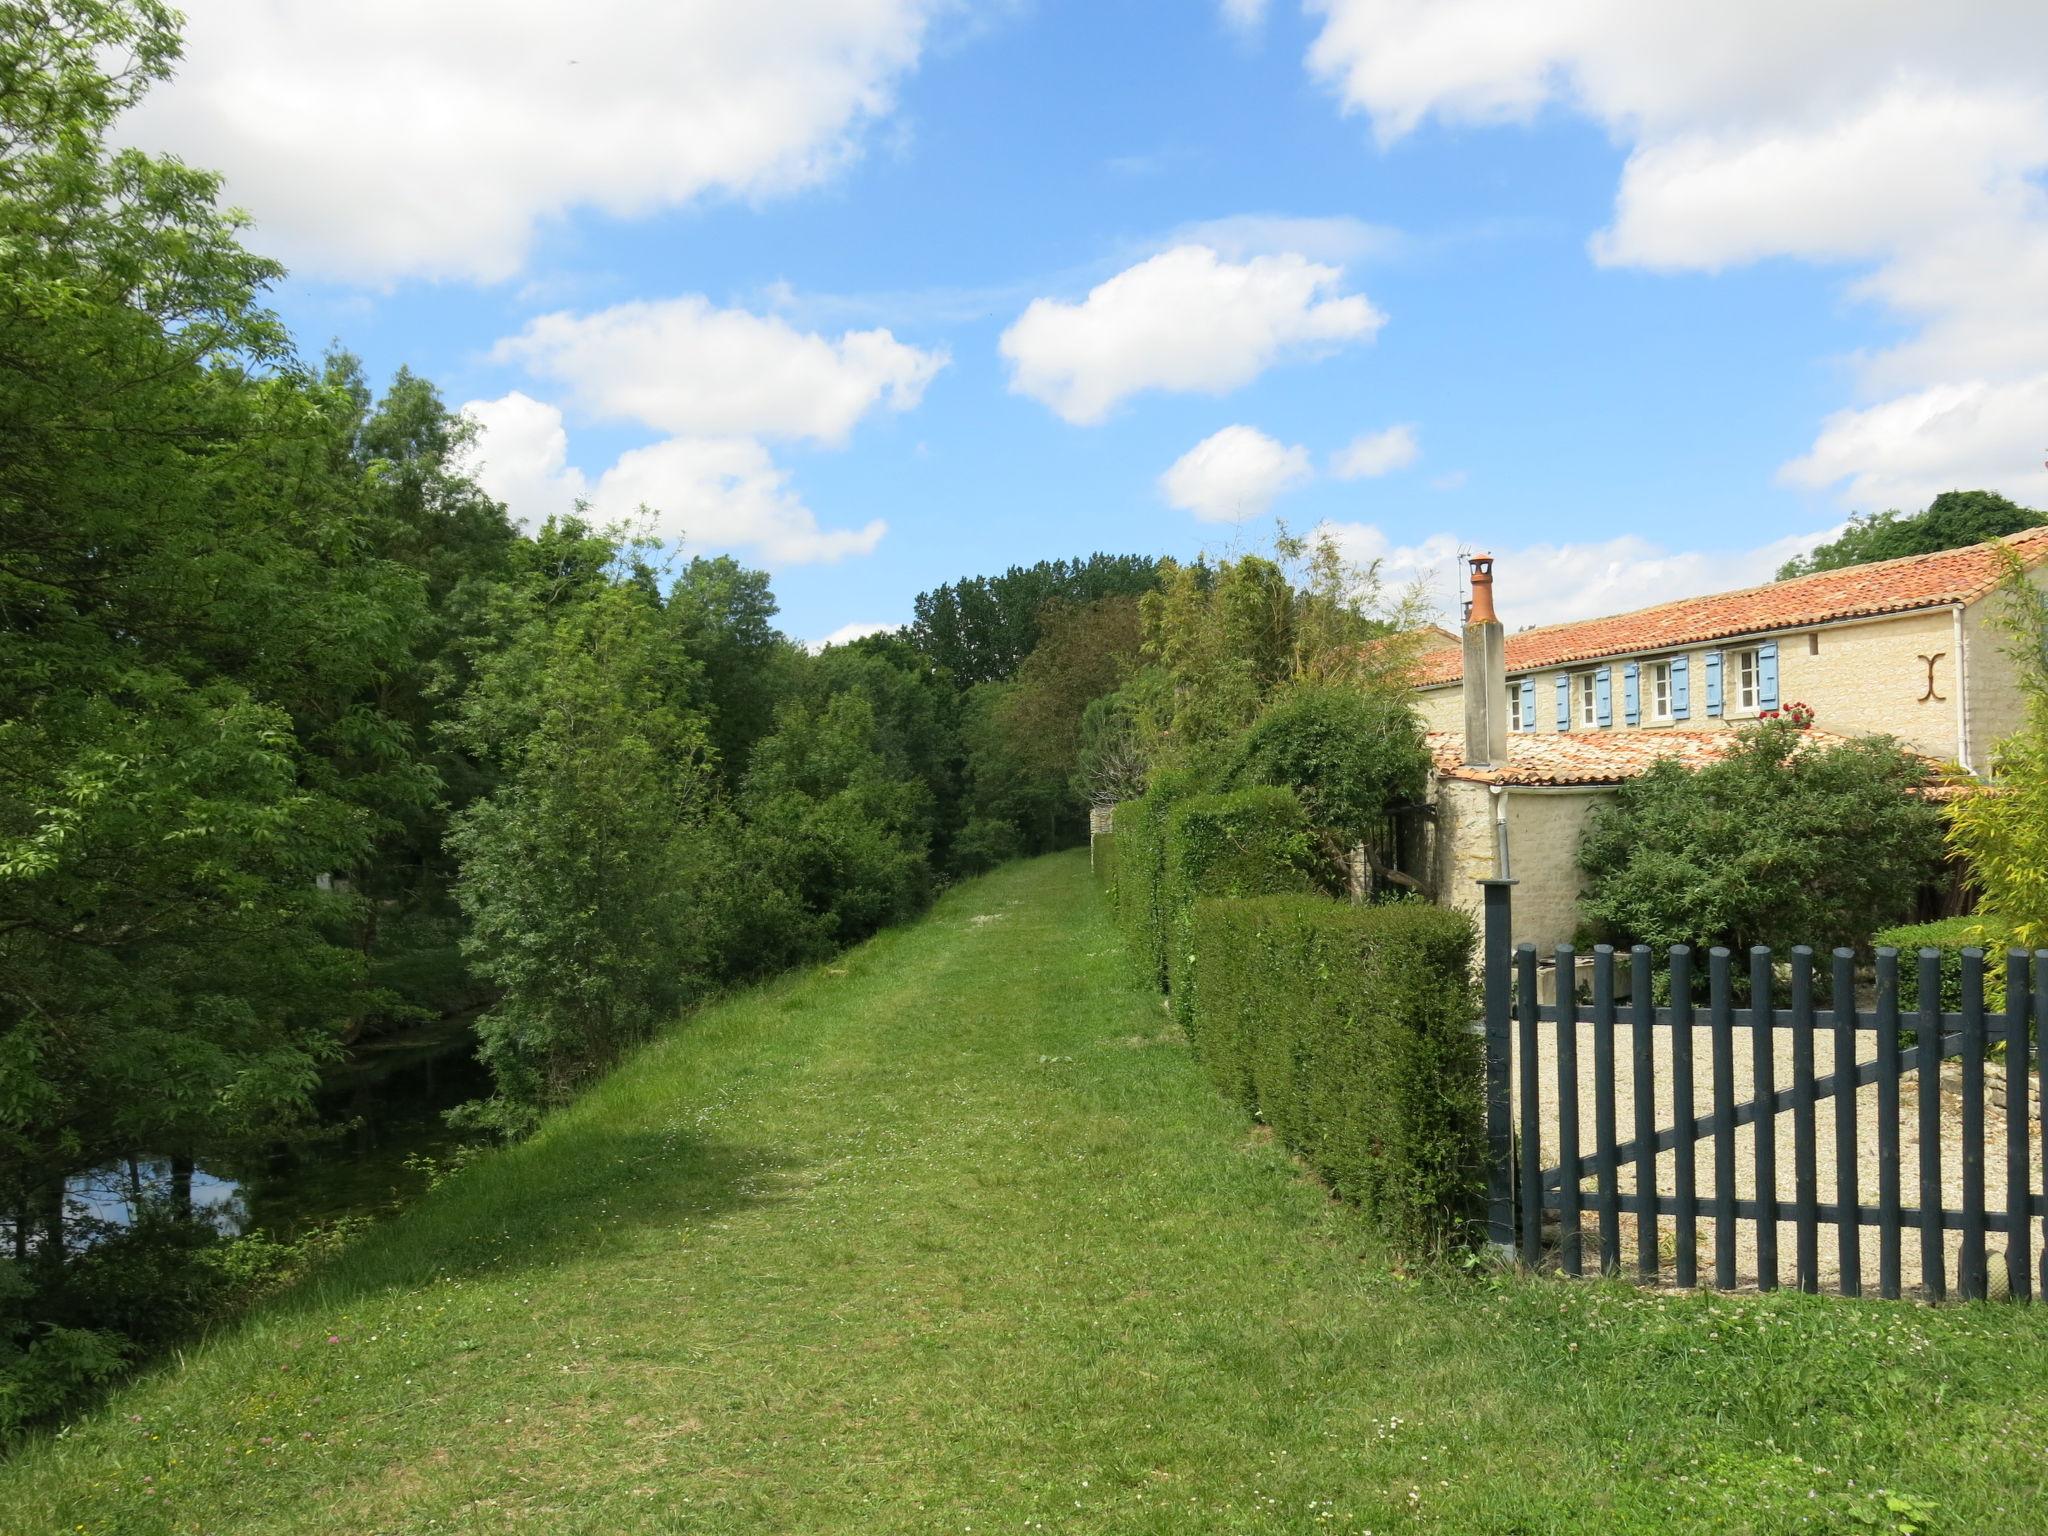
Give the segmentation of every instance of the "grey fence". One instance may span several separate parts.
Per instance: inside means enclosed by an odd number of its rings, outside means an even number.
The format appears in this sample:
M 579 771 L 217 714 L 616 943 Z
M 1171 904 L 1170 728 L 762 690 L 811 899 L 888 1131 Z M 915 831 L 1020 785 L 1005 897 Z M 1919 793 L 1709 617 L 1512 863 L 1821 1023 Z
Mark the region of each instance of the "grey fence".
M 1869 1278 L 1880 1296 L 2048 1296 L 2048 1243 L 2035 1244 L 2036 1219 L 2048 1217 L 2048 1163 L 2029 1103 L 2030 1078 L 2048 1104 L 2048 1059 L 2035 1047 L 2036 1022 L 2048 1017 L 2048 950 L 2002 957 L 2004 1006 L 1986 1008 L 1986 957 L 1964 951 L 1959 1010 L 1944 1012 L 1939 954 L 1877 950 L 1873 987 L 1848 949 L 1821 958 L 1802 945 L 1783 958 L 1761 947 L 1741 957 L 1750 988 L 1738 1005 L 1736 957 L 1718 947 L 1699 957 L 1680 945 L 1659 956 L 1638 945 L 1618 969 L 1616 951 L 1604 945 L 1591 952 L 1589 1002 L 1578 997 L 1582 958 L 1567 946 L 1554 951 L 1554 1001 L 1542 1002 L 1538 951 L 1512 942 L 1511 881 L 1485 881 L 1484 973 L 1489 1239 L 1525 1264 L 1621 1274 L 1629 1245 L 1639 1279 L 1730 1289 L 1746 1282 L 1773 1289 L 1784 1279 L 1786 1229 L 1793 1284 L 1861 1296 Z M 1987 1095 L 1987 1072 L 2003 1075 L 2003 1100 Z M 1826 1003 L 1816 1002 L 1816 965 L 1825 964 Z

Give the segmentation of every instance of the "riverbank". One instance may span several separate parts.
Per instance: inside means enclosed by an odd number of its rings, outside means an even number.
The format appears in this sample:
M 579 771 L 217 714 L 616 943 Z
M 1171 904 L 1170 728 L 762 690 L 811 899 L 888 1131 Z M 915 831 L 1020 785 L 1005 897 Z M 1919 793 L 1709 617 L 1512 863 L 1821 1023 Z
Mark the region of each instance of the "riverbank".
M 1668 1297 L 1608 1284 L 1408 1272 L 1211 1089 L 1153 997 L 1136 988 L 1077 853 L 1011 867 L 953 890 L 923 922 L 696 1014 L 522 1144 L 469 1166 L 299 1289 L 0 1469 L 0 1505 L 21 1528 L 133 1532 L 920 1532 L 957 1529 L 1092 1532 L 1518 1531 L 1805 1532 L 1915 1529 L 2031 1533 L 2048 1498 L 2048 1308 L 1910 1306 L 1790 1295 Z

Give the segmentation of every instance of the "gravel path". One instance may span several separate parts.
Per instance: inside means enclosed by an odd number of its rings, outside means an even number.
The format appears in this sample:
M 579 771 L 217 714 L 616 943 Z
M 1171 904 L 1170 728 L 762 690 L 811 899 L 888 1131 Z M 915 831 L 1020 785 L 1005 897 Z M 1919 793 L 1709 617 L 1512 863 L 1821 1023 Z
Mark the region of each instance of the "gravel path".
M 1962 1204 L 1960 1063 L 1944 1062 L 1940 1161 L 1945 1206 L 1953 1210 Z M 1900 1083 L 1900 1199 L 1907 1208 L 1918 1206 L 1921 1149 L 1918 1128 L 1919 1074 L 1909 1073 Z M 1871 1083 L 1856 1094 L 1859 1203 L 1877 1204 L 1879 1089 Z M 1539 1036 L 1542 1154 L 1546 1168 L 1557 1163 L 1557 1025 L 1544 1023 Z M 1984 1170 L 1987 1209 L 2002 1210 L 2005 1202 L 2007 1114 L 1986 1096 Z M 1624 1021 L 1613 1028 L 1617 1144 L 1634 1138 L 1633 1030 Z M 1597 1026 L 1582 1022 L 1577 1030 L 1579 1152 L 1591 1155 L 1595 1142 L 1594 1054 Z M 1823 1099 L 1814 1108 L 1818 1200 L 1825 1205 L 1836 1200 L 1836 1099 Z M 1655 1122 L 1659 1131 L 1673 1124 L 1671 1028 L 1653 1030 Z M 1776 1193 L 1787 1203 L 1795 1197 L 1794 1117 L 1790 1109 L 1776 1116 Z M 1709 1113 L 1713 1103 L 1711 1030 L 1699 1026 L 1693 1030 L 1694 1113 Z M 1735 1185 L 1738 1200 L 1756 1197 L 1755 1127 L 1742 1125 L 1735 1134 Z M 1737 1105 L 1754 1098 L 1750 1032 L 1738 1016 L 1734 1037 L 1734 1098 Z M 1746 1287 L 1757 1283 L 1756 1221 L 1737 1220 L 1737 1282 Z M 1824 1223 L 1819 1232 L 1819 1282 L 1822 1290 L 1836 1290 L 1841 1275 L 1837 1230 Z M 1908 1295 L 1923 1286 L 1918 1228 L 1902 1230 L 1901 1281 Z M 2042 1132 L 2039 1105 L 2020 1092 L 2012 1102 L 2028 1104 L 2031 1187 L 2041 1189 Z M 1878 1294 L 1878 1235 L 1875 1225 L 1862 1228 L 1860 1271 L 1865 1294 Z M 1598 1268 L 1598 1222 L 1590 1203 L 1596 1182 L 1588 1178 L 1582 1222 L 1586 1271 Z M 1779 1284 L 1794 1284 L 1797 1230 L 1790 1221 L 1779 1223 Z M 1714 1143 L 1709 1137 L 1696 1144 L 1696 1181 L 1703 1202 L 1714 1194 Z M 1792 1030 L 1775 1032 L 1774 1086 L 1782 1091 L 1792 1082 Z M 1698 1219 L 1698 1273 L 1703 1284 L 1712 1277 L 1715 1221 L 1704 1213 Z M 1823 1026 L 1814 1033 L 1814 1073 L 1818 1079 L 1835 1069 L 1833 1031 Z M 1619 1256 L 1625 1272 L 1634 1273 L 1637 1218 L 1623 1212 Z M 1668 1150 L 1657 1158 L 1658 1193 L 1676 1194 L 1676 1152 Z M 1995 1294 L 2009 1237 L 1990 1231 L 1986 1240 Z M 1675 1242 L 1669 1216 L 1659 1219 L 1662 1275 L 1668 1281 Z M 1952 1295 L 1955 1286 L 1961 1233 L 1946 1232 L 1946 1281 Z M 2032 1219 L 2024 1249 L 2037 1263 L 2044 1242 L 2043 1222 Z M 1875 1032 L 1857 1032 L 1858 1060 L 1876 1055 Z M 1618 1185 L 1624 1194 L 1636 1190 L 1636 1168 L 1624 1162 Z M 1519 1059 L 1512 1079 L 1519 1118 Z

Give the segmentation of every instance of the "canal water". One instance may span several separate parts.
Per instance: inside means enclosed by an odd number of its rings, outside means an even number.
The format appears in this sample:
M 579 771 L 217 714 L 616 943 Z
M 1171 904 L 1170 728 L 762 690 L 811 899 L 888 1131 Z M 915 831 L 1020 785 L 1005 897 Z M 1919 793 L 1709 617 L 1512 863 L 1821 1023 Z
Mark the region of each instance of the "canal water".
M 248 1164 L 196 1168 L 192 1176 L 193 1211 L 229 1235 L 259 1229 L 281 1239 L 340 1216 L 382 1213 L 416 1198 L 425 1188 L 426 1171 L 406 1165 L 413 1157 L 444 1158 L 464 1138 L 446 1124 L 445 1111 L 489 1092 L 489 1074 L 475 1058 L 472 1014 L 465 1014 L 353 1048 L 351 1061 L 329 1073 L 317 1096 L 317 1123 L 298 1137 Z M 173 1174 L 168 1158 L 149 1158 L 93 1170 L 67 1184 L 72 1233 L 79 1239 L 133 1222 L 138 1205 L 169 1200 Z M 0 1219 L 0 1237 L 11 1238 L 11 1224 Z

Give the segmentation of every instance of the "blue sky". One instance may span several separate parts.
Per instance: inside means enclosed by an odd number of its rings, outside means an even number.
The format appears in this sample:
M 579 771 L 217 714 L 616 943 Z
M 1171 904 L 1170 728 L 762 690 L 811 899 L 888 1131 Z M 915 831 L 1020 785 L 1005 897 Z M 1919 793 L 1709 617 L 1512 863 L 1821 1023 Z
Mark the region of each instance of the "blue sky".
M 184 74 L 130 123 L 130 137 L 219 167 L 258 223 L 252 242 L 293 264 L 278 303 L 309 352 L 337 338 L 381 377 L 409 364 L 482 421 L 481 476 L 526 519 L 590 494 L 607 514 L 650 501 L 660 531 L 770 567 L 793 635 L 906 620 L 915 592 L 959 575 L 1098 549 L 1191 554 L 1259 544 L 1274 522 L 1330 526 L 1353 552 L 1432 583 L 1447 606 L 1456 549 L 1493 547 L 1511 623 L 1581 615 L 1753 580 L 1854 509 L 1917 504 L 1949 484 L 1990 485 L 2047 504 L 2048 233 L 2038 178 L 2048 151 L 2039 8 L 1986 3 L 1958 24 L 1912 4 L 1634 8 L 1618 0 L 1270 3 L 869 0 L 461 6 L 274 4 L 255 17 L 225 0 L 195 0 Z

